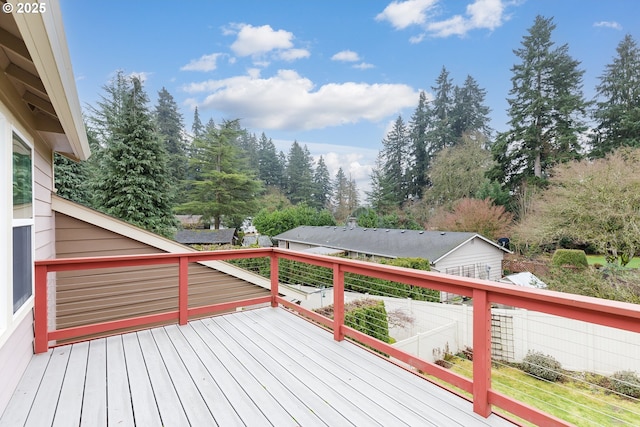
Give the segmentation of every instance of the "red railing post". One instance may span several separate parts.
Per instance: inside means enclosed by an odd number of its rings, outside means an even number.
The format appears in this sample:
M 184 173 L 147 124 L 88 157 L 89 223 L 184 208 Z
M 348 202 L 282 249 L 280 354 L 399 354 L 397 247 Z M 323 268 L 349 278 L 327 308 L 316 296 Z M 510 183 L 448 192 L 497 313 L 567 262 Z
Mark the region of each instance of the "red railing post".
M 187 256 L 182 255 L 184 256 L 180 256 L 179 263 L 179 324 L 183 325 L 187 324 L 188 320 L 188 269 L 189 261 Z
M 344 273 L 341 268 L 341 264 L 333 264 L 333 289 L 334 319 L 334 338 L 336 341 L 340 341 L 344 340 L 344 333 L 343 329 L 344 321 Z
M 482 416 L 487 417 L 491 414 L 491 406 L 489 403 L 489 391 L 491 387 L 491 307 L 488 300 L 488 295 L 486 291 L 475 289 L 473 291 L 473 397 L 473 408 L 475 412 Z
M 278 307 L 278 296 L 279 292 L 278 288 L 279 284 L 279 259 L 276 254 L 272 253 L 270 257 L 270 275 L 271 297 L 271 307 Z
M 47 276 L 48 270 L 46 265 L 37 265 L 35 268 L 34 323 L 34 351 L 36 354 L 48 352 L 48 301 Z

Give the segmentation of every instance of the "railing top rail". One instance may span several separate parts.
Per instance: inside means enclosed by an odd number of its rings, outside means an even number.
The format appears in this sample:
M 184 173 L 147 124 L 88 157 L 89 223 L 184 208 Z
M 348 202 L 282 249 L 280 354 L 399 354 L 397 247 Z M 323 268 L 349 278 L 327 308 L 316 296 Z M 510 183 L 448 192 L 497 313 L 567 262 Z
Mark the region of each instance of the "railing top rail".
M 178 263 L 181 258 L 187 258 L 189 262 L 282 255 L 286 258 L 317 265 L 339 265 L 342 271 L 368 275 L 418 286 L 453 292 L 458 294 L 471 296 L 474 290 L 486 291 L 489 295 L 489 300 L 495 302 L 603 324 L 603 322 L 594 320 L 593 316 L 600 317 L 604 314 L 636 321 L 638 326 L 632 326 L 632 330 L 640 331 L 640 305 L 548 290 L 528 288 L 486 280 L 411 269 L 351 259 L 302 252 L 280 248 L 248 248 L 229 250 L 111 256 L 102 257 L 68 258 L 37 260 L 35 266 L 46 266 L 48 271 L 78 270 L 91 268 Z

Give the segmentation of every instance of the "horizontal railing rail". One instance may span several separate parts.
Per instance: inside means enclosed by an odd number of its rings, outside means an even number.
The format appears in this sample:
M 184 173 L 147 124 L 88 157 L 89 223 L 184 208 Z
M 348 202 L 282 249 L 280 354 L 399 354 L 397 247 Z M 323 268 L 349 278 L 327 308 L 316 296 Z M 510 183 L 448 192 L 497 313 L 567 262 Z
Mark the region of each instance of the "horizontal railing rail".
M 566 422 L 494 390 L 491 386 L 491 304 L 500 304 L 640 333 L 640 306 L 633 304 L 557 292 L 519 287 L 483 280 L 409 269 L 349 259 L 304 253 L 277 248 L 252 248 L 248 249 L 205 252 L 174 253 L 40 260 L 35 262 L 35 353 L 47 352 L 51 341 L 80 339 L 92 334 L 106 334 L 126 328 L 143 328 L 158 322 L 174 322 L 186 324 L 190 316 L 201 316 L 241 307 L 269 303 L 274 307 L 281 305 L 297 312 L 333 330 L 334 338 L 339 341 L 348 337 L 437 378 L 471 395 L 474 411 L 487 418 L 491 413 L 493 405 L 530 422 L 541 425 L 571 425 Z M 344 324 L 345 273 L 361 275 L 473 298 L 473 377 L 470 379 L 415 356 L 349 327 Z M 48 330 L 48 272 L 174 264 L 178 266 L 178 309 L 156 314 L 53 330 Z M 189 263 L 267 257 L 270 261 L 270 295 L 254 298 L 189 308 L 189 282 L 188 267 Z M 321 315 L 279 296 L 279 260 L 289 260 L 331 269 L 333 273 L 333 320 Z M 448 389 L 466 398 L 464 394 Z

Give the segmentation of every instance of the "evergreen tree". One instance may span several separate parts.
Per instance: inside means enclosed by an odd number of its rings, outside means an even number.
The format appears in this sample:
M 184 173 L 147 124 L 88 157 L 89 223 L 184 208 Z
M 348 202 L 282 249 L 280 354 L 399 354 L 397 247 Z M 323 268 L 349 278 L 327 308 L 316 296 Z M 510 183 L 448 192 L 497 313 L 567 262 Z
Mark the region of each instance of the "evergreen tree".
M 265 186 L 274 186 L 282 189 L 283 174 L 284 174 L 283 166 L 279 158 L 274 143 L 263 132 L 258 142 L 258 178 L 263 182 Z
M 99 175 L 94 182 L 94 195 L 97 208 L 106 213 L 151 231 L 167 236 L 172 236 L 176 223 L 171 208 L 166 152 L 155 129 L 153 120 L 147 106 L 148 99 L 138 78 L 124 79 L 119 73 L 114 86 L 120 90 L 122 83 L 128 89 L 124 91 L 107 91 L 113 98 L 105 98 L 104 106 L 118 106 L 122 108 L 104 110 L 102 117 L 106 118 L 104 132 L 108 137 L 100 161 Z
M 490 136 L 491 132 L 489 125 L 490 121 L 489 115 L 490 109 L 484 103 L 487 90 L 481 89 L 475 79 L 469 75 L 466 79 L 463 86 L 454 88 L 454 105 L 452 113 L 452 132 L 455 138 L 460 142 L 464 134 L 471 135 L 477 134 L 488 140 Z
M 411 155 L 412 163 L 410 171 L 410 186 L 409 193 L 421 199 L 424 189 L 429 184 L 427 172 L 430 164 L 430 158 L 427 151 L 427 133 L 430 127 L 430 116 L 431 112 L 427 101 L 425 92 L 421 90 L 418 105 L 414 112 L 409 125 L 410 129 L 411 151 Z
M 448 71 L 444 66 L 440 74 L 436 80 L 436 86 L 432 87 L 434 93 L 434 97 L 431 108 L 431 126 L 427 136 L 428 143 L 427 152 L 428 156 L 432 158 L 441 150 L 452 145 L 456 142 L 452 127 L 453 122 L 454 98 L 454 87 Z
M 196 105 L 194 112 L 194 116 L 193 120 L 192 129 L 193 138 L 197 138 L 203 135 L 205 128 L 200 118 L 198 110 L 198 108 Z
M 258 151 L 259 151 L 257 138 L 256 138 L 255 134 L 252 134 L 245 130 L 241 135 L 239 139 L 240 148 L 243 150 L 245 155 L 247 166 L 251 171 L 255 172 L 259 171 L 259 158 Z
M 191 159 L 192 169 L 198 172 L 197 177 L 191 184 L 192 188 L 189 195 L 189 201 L 179 206 L 177 210 L 181 212 L 193 214 L 201 214 L 205 218 L 211 218 L 215 229 L 219 229 L 223 223 L 230 226 L 237 226 L 247 217 L 256 212 L 256 198 L 261 190 L 261 183 L 248 173 L 245 164 L 244 154 L 238 145 L 243 132 L 240 128 L 237 120 L 225 122 L 218 128 L 211 119 L 206 126 L 204 134 L 193 140 L 195 156 Z
M 330 203 L 330 198 L 332 191 L 332 187 L 330 174 L 322 156 L 320 156 L 315 169 L 313 181 L 315 189 L 314 190 L 312 206 L 318 209 L 324 209 L 329 207 Z
M 538 16 L 522 42 L 522 47 L 513 51 L 521 61 L 512 67 L 512 88 L 510 92 L 509 104 L 510 130 L 503 136 L 507 155 L 498 154 L 511 164 L 502 163 L 498 166 L 510 171 L 504 177 L 512 189 L 523 180 L 533 178 L 539 181 L 546 179 L 548 170 L 555 164 L 579 158 L 581 149 L 577 138 L 585 129 L 583 119 L 587 106 L 582 93 L 582 77 L 584 72 L 578 68 L 579 62 L 570 57 L 567 44 L 555 48 L 551 35 L 556 26 L 552 19 Z
M 313 171 L 311 157 L 307 147 L 301 147 L 297 141 L 293 141 L 287 161 L 286 176 L 286 194 L 289 199 L 294 205 L 303 202 L 311 203 L 313 192 L 313 181 L 312 183 Z
M 630 35 L 626 35 L 616 48 L 617 54 L 612 63 L 607 65 L 604 73 L 600 78 L 600 83 L 597 87 L 597 94 L 600 100 L 593 115 L 597 125 L 592 143 L 593 147 L 590 154 L 594 157 L 603 157 L 617 148 L 625 146 L 640 147 L 640 50 L 635 41 Z
M 400 206 L 407 199 L 408 193 L 409 183 L 407 178 L 408 174 L 408 161 L 409 141 L 407 128 L 401 116 L 396 119 L 393 127 L 382 142 L 383 146 L 382 153 L 383 164 L 382 171 L 384 178 L 381 182 L 383 185 L 382 191 L 385 198 L 393 199 L 396 206 Z
M 371 191 L 365 191 L 366 199 L 367 201 L 374 210 L 380 214 L 390 213 L 397 205 L 394 194 L 386 189 L 393 188 L 388 181 L 388 177 L 384 172 L 384 157 L 382 152 L 379 152 L 375 165 L 372 170 L 371 177 Z
M 337 221 L 343 222 L 348 218 L 350 210 L 349 201 L 349 192 L 348 181 L 343 169 L 339 167 L 334 180 L 334 187 L 333 204 L 335 208 L 334 215 Z
M 177 194 L 178 185 L 186 178 L 187 168 L 187 159 L 185 151 L 185 142 L 183 136 L 183 121 L 177 105 L 172 95 L 163 87 L 158 94 L 158 99 L 154 114 L 158 132 L 161 137 L 168 156 L 168 172 L 172 181 L 172 187 Z

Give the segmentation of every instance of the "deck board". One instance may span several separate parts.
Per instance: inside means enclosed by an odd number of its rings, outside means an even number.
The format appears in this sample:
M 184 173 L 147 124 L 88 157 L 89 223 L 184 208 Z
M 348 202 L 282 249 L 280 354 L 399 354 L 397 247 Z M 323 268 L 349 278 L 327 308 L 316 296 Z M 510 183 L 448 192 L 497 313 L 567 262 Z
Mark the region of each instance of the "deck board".
M 471 403 L 347 341 L 335 342 L 332 334 L 282 309 L 264 308 L 194 321 L 184 326 L 173 325 L 56 348 L 43 355 L 34 356 L 13 397 L 0 419 L 0 427 L 68 425 L 115 426 L 146 425 L 195 426 L 204 425 L 237 426 L 348 426 L 402 425 L 413 426 L 508 426 L 513 425 L 494 415 L 485 419 L 473 413 Z

